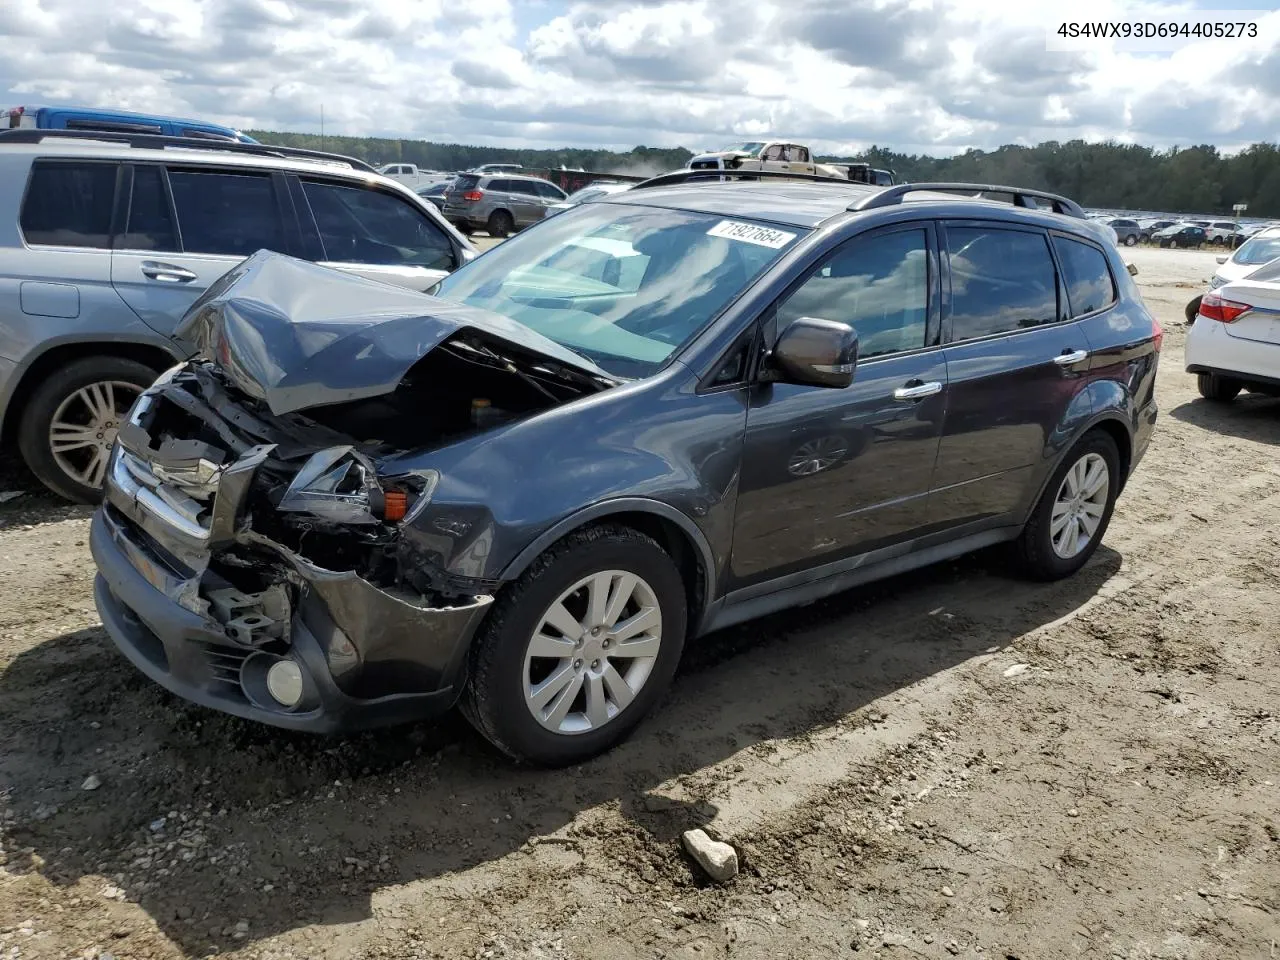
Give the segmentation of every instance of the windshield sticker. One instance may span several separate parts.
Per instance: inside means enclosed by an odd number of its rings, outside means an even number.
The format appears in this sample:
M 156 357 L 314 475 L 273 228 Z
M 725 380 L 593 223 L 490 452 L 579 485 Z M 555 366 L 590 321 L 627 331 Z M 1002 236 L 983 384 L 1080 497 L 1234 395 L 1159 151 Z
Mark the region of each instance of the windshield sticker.
M 780 249 L 795 238 L 796 234 L 743 222 L 724 220 L 707 231 L 707 235 L 716 237 L 759 245 L 775 249 Z

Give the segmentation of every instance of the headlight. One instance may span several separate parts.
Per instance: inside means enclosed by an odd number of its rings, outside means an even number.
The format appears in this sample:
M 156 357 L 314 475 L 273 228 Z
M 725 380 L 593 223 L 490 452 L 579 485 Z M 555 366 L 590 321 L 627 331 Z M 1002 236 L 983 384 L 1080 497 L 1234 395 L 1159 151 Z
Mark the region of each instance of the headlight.
M 307 513 L 333 522 L 352 524 L 375 524 L 380 522 L 374 512 L 383 513 L 384 497 L 371 462 L 351 446 L 337 446 L 316 452 L 300 469 L 280 501 L 278 509 L 283 512 Z
M 391 479 L 391 487 L 384 489 L 370 460 L 351 446 L 337 446 L 322 450 L 311 456 L 295 476 L 277 506 L 281 512 L 304 513 L 336 523 L 369 525 L 387 522 L 412 521 L 429 502 L 439 478 L 437 471 L 424 470 Z

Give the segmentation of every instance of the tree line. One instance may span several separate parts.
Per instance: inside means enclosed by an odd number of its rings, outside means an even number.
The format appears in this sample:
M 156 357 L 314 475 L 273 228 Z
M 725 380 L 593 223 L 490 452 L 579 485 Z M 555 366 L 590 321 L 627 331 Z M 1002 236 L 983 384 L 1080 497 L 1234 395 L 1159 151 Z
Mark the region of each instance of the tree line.
M 899 182 L 958 181 L 1006 184 L 1053 191 L 1069 197 L 1087 207 L 1179 213 L 1229 214 L 1234 203 L 1247 203 L 1249 217 L 1280 217 L 1280 146 L 1261 142 L 1227 157 L 1211 144 L 1164 150 L 1113 142 L 1094 143 L 1050 141 L 1034 146 L 1007 145 L 992 151 L 972 150 L 947 158 L 899 153 L 876 145 L 859 156 L 821 159 L 856 162 L 893 170 Z M 462 170 L 486 162 L 513 162 L 532 169 L 580 168 L 599 173 L 650 175 L 681 168 L 693 156 L 687 149 L 638 146 L 627 152 L 578 148 L 543 149 L 486 147 L 425 141 L 250 131 L 261 142 L 344 153 L 377 165 L 399 161 L 442 171 Z

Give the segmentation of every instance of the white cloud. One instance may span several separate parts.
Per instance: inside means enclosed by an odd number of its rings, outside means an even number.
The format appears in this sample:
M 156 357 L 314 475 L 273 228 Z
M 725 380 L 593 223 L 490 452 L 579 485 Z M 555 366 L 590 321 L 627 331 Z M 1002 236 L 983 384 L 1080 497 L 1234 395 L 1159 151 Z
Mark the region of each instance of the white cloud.
M 1106 40 L 1069 53 L 1046 51 L 1046 30 L 1059 20 L 1166 20 L 1174 5 L 1090 0 L 1069 6 L 1022 0 L 765 0 L 732 6 L 720 0 L 293 0 L 116 0 L 100 6 L 77 0 L 6 0 L 0 4 L 0 97 L 15 103 L 72 102 L 200 116 L 248 127 L 316 131 L 322 104 L 328 131 L 497 144 L 709 147 L 737 136 L 776 134 L 810 141 L 821 150 L 847 152 L 875 143 L 910 152 L 949 153 L 973 146 L 1103 137 L 1159 145 L 1216 142 L 1227 148 L 1280 137 L 1280 13 L 1263 14 L 1256 40 L 1218 40 L 1168 54 L 1133 54 Z

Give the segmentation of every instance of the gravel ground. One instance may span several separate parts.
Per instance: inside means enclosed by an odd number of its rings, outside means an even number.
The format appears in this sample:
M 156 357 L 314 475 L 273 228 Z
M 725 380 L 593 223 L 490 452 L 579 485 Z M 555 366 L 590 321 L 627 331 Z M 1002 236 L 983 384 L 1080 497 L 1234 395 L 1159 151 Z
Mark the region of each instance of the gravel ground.
M 1274 958 L 1280 941 L 1280 678 L 1276 671 L 1280 401 L 1247 396 L 1227 409 L 1208 407 L 1182 370 L 1182 307 L 1213 271 L 1212 253 L 1132 249 L 1144 295 L 1167 329 L 1158 389 L 1163 413 L 1151 448 L 1122 499 L 1104 546 L 1075 579 L 1037 586 L 1006 577 L 997 558 L 980 556 L 902 577 L 708 637 L 693 646 L 661 711 L 617 751 L 572 771 L 518 770 L 497 757 L 457 719 L 336 740 L 289 735 L 192 708 L 164 693 L 122 661 L 100 629 L 91 601 L 86 512 L 30 492 L 0 509 L 0 958 L 164 958 L 218 954 L 244 958 L 827 958 Z M 725 885 L 708 884 L 680 846 L 681 831 L 697 826 L 737 847 L 742 871 Z M 0 491 L 28 487 L 12 465 L 0 472 Z

